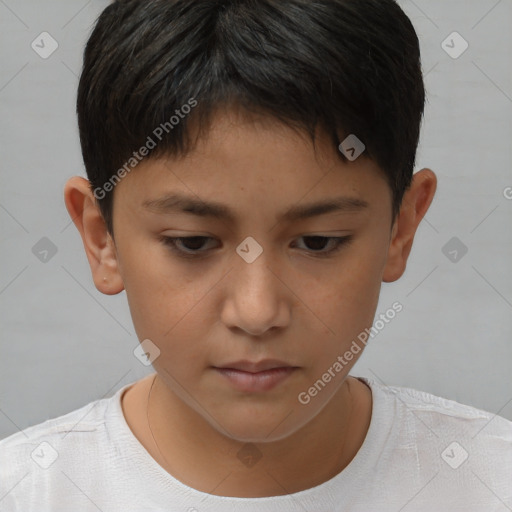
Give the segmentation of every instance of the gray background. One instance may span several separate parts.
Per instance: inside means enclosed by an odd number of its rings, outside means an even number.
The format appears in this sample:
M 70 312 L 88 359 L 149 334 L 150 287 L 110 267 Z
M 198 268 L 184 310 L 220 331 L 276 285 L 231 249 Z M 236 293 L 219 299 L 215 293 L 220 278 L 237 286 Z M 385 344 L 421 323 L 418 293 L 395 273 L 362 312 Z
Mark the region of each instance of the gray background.
M 384 283 L 377 314 L 385 312 L 396 299 L 405 309 L 371 341 L 351 374 L 371 377 L 384 384 L 412 387 L 496 413 L 512 420 L 512 200 L 506 198 L 507 187 L 512 187 L 512 70 L 511 0 L 406 0 L 399 2 L 413 22 L 420 39 L 428 100 L 416 168 L 431 167 L 440 179 L 436 198 L 418 231 L 405 275 L 396 283 Z M 0 291 L 1 339 L 0 376 L 0 437 L 66 413 L 99 398 L 110 396 L 119 388 L 154 371 L 142 365 L 132 354 L 137 342 L 124 293 L 108 297 L 95 290 L 79 234 L 69 218 L 63 201 L 63 188 L 68 176 L 84 174 L 76 123 L 75 101 L 83 47 L 96 18 L 107 4 L 105 0 L 84 1 L 0 0 L 0 152 L 1 186 L 0 199 L 1 258 Z M 30 46 L 43 30 L 51 34 L 60 46 L 51 56 L 44 60 Z M 455 30 L 469 43 L 469 48 L 455 60 L 440 45 Z M 53 242 L 58 251 L 44 263 L 31 250 L 45 236 Z M 469 250 L 454 263 L 444 254 L 453 248 L 442 250 L 453 236 Z

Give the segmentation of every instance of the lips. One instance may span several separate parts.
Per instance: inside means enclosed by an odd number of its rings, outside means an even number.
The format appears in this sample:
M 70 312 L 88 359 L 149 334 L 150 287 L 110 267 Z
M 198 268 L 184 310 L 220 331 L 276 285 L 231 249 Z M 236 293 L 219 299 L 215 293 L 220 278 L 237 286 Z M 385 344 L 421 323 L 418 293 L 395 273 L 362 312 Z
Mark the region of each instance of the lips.
M 239 391 L 246 393 L 253 393 L 269 391 L 287 379 L 291 375 L 299 368 L 290 365 L 282 361 L 274 360 L 266 360 L 258 362 L 242 361 L 233 362 L 221 367 L 213 367 L 232 386 Z
M 245 372 L 254 373 L 262 372 L 278 368 L 291 368 L 291 365 L 283 361 L 272 359 L 268 359 L 257 362 L 253 362 L 246 360 L 242 360 L 215 367 L 221 369 L 230 369 L 237 370 Z

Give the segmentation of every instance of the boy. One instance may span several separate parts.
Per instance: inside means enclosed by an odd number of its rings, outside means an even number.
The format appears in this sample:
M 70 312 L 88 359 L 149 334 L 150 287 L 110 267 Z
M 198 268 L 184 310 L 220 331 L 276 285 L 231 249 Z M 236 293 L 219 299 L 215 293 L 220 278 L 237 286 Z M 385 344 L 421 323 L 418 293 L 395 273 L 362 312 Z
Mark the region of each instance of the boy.
M 436 175 L 428 168 L 412 174 L 425 98 L 417 36 L 408 18 L 393 0 L 116 0 L 103 11 L 88 42 L 78 92 L 77 110 L 83 156 L 88 178 L 72 177 L 65 186 L 65 204 L 81 235 L 96 287 L 105 295 L 126 292 L 143 359 L 154 366 L 156 373 L 122 388 L 110 397 L 10 436 L 0 443 L 0 510 L 198 511 L 494 511 L 512 509 L 512 423 L 499 416 L 416 390 L 384 386 L 372 380 L 348 375 L 364 348 L 376 311 L 381 283 L 396 281 L 403 274 L 417 227 L 431 204 L 436 188 Z M 396 301 L 389 310 L 395 316 L 402 308 Z

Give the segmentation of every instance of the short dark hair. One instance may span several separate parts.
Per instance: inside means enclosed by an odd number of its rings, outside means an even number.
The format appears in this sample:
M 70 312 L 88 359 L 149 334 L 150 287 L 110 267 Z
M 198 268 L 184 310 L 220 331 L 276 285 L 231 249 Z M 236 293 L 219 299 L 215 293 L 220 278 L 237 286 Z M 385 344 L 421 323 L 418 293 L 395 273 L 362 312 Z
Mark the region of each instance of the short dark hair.
M 203 133 L 211 127 L 212 116 L 218 109 L 233 106 L 273 117 L 291 127 L 305 130 L 315 143 L 315 129 L 322 127 L 336 146 L 349 134 L 355 134 L 366 146 L 364 156 L 373 159 L 384 173 L 392 192 L 392 215 L 394 220 L 412 178 L 425 100 L 418 38 L 410 20 L 394 0 L 115 0 L 99 15 L 84 51 L 84 61 L 78 88 L 77 111 L 81 146 L 85 167 L 92 189 L 102 189 L 101 196 L 95 195 L 109 231 L 113 236 L 113 185 L 102 188 L 141 146 L 147 145 L 147 157 L 184 155 L 194 147 L 190 135 L 192 121 L 196 121 Z M 157 127 L 161 126 L 157 146 L 149 150 L 149 139 Z M 342 151 L 338 151 L 340 159 L 348 161 Z

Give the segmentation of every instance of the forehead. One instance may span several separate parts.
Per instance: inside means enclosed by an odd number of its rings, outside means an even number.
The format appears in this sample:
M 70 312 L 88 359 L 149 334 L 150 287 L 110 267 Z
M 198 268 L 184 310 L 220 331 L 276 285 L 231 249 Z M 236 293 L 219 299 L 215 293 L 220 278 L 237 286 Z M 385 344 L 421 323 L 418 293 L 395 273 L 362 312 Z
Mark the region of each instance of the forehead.
M 249 112 L 239 107 L 234 107 L 226 111 L 218 110 L 212 116 L 208 126 L 198 127 L 195 118 L 190 126 L 190 133 L 192 138 L 197 138 L 197 143 L 191 152 L 187 154 L 184 158 L 200 157 L 208 153 L 215 153 L 216 159 L 225 159 L 232 163 L 238 158 L 245 159 L 250 156 L 255 162 L 268 160 L 270 156 L 274 161 L 284 159 L 284 163 L 297 161 L 315 161 L 323 167 L 341 158 L 327 135 L 319 126 L 316 130 L 314 143 L 304 128 L 285 123 L 273 117 L 261 113 Z M 271 154 L 265 153 L 263 149 L 271 149 Z
M 192 139 L 197 136 L 197 142 L 189 153 L 177 158 L 170 156 L 157 159 L 144 159 L 121 183 L 119 189 L 126 189 L 122 195 L 145 210 L 156 213 L 188 212 L 195 215 L 234 222 L 241 205 L 269 209 L 279 212 L 281 219 L 291 221 L 335 211 L 350 213 L 361 211 L 370 205 L 372 188 L 386 186 L 384 177 L 372 160 L 361 156 L 353 162 L 344 162 L 328 135 L 318 130 L 314 144 L 307 132 L 292 128 L 272 118 L 227 110 L 216 115 L 206 133 L 192 132 Z

